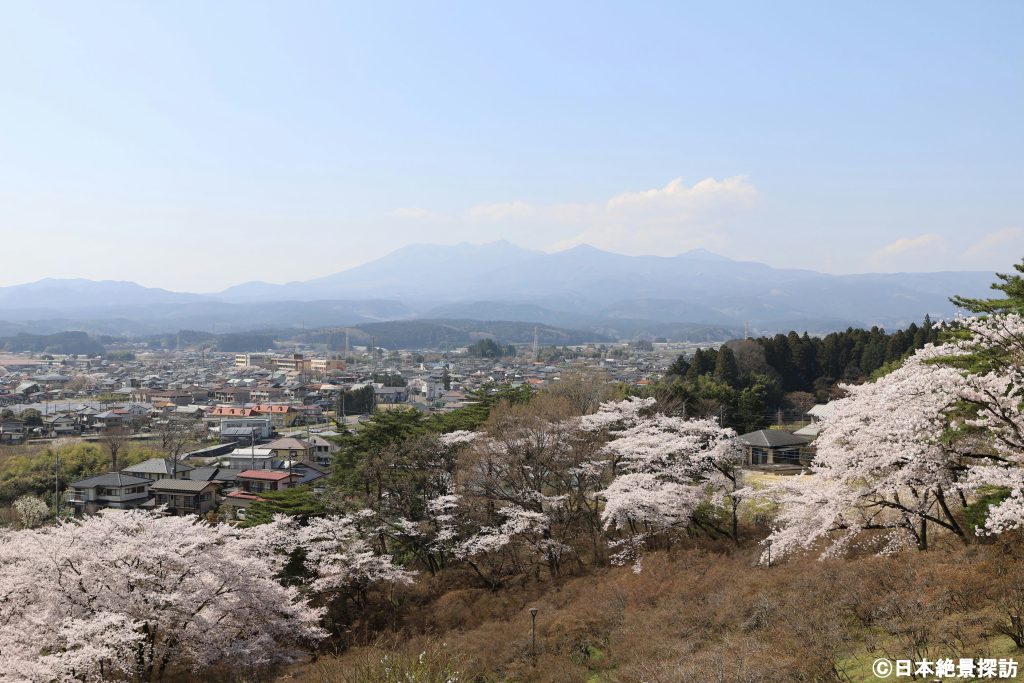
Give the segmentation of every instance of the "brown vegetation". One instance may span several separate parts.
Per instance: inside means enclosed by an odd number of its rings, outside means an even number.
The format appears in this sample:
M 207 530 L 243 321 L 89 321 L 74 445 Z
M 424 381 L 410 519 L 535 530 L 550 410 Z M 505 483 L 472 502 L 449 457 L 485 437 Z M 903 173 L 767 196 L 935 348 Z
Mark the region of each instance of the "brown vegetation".
M 317 683 L 360 681 L 539 681 L 704 682 L 847 681 L 872 680 L 867 666 L 877 657 L 912 658 L 1006 656 L 1020 640 L 1024 617 L 1021 587 L 1024 569 L 1019 538 L 1000 543 L 894 556 L 821 561 L 808 557 L 772 567 L 756 566 L 757 546 L 735 549 L 703 543 L 648 555 L 639 574 L 630 568 L 594 569 L 585 576 L 510 584 L 498 591 L 472 587 L 472 577 L 447 571 L 385 597 L 368 610 L 387 612 L 387 619 L 364 622 L 351 635 L 356 646 L 336 656 L 327 656 L 292 673 L 295 679 Z M 530 607 L 538 607 L 536 658 L 530 656 Z

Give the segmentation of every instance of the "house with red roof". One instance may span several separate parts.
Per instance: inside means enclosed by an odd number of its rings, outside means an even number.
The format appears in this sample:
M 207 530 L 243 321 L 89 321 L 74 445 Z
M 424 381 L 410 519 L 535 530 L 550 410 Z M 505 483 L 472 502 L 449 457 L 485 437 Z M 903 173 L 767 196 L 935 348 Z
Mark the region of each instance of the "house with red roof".
M 293 487 L 301 478 L 301 474 L 290 473 L 286 470 L 275 471 L 271 470 L 245 470 L 238 474 L 237 481 L 242 490 L 248 493 L 257 495 L 269 491 L 278 491 Z

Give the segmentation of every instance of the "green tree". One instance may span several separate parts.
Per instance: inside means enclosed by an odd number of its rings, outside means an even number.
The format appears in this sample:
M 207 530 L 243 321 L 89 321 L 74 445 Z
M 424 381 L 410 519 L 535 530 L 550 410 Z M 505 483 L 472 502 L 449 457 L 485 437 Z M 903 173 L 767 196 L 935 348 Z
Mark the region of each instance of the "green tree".
M 246 527 L 254 526 L 271 522 L 275 514 L 282 514 L 297 518 L 303 525 L 309 517 L 324 515 L 325 510 L 321 501 L 312 491 L 309 486 L 299 486 L 279 491 L 270 491 L 259 494 L 262 500 L 254 502 L 246 511 L 246 519 L 239 525 Z
M 667 376 L 681 378 L 685 376 L 690 368 L 690 364 L 684 354 L 680 354 L 670 365 L 666 373 Z
M 987 314 L 1006 313 L 1024 313 L 1024 268 L 1024 259 L 1019 263 L 1013 266 L 1017 274 L 996 273 L 996 277 L 1000 280 L 991 284 L 991 289 L 1002 292 L 1005 296 L 998 298 L 985 299 L 954 296 L 950 299 L 952 303 L 973 313 Z
M 767 426 L 769 422 L 767 415 L 767 399 L 769 391 L 768 385 L 763 378 L 758 378 L 752 385 L 739 392 L 736 404 L 737 408 L 730 425 L 740 434 L 758 430 Z
M 715 352 L 710 349 L 706 350 L 698 348 L 694 353 L 690 361 L 690 365 L 686 373 L 686 379 L 689 381 L 696 381 L 698 377 L 713 373 L 715 365 Z
M 484 358 L 498 358 L 502 356 L 505 350 L 493 339 L 489 338 L 483 338 L 468 347 L 468 353 L 472 356 Z
M 719 348 L 715 364 L 714 376 L 717 381 L 734 388 L 738 386 L 740 376 L 738 364 L 736 360 L 735 355 L 729 347 L 724 345 Z

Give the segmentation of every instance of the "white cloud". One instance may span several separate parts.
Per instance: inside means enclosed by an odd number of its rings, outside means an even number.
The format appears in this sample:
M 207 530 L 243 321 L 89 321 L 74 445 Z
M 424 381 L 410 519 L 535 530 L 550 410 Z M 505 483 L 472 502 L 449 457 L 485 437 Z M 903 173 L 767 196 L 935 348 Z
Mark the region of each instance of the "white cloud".
M 1024 230 L 1017 228 L 1008 228 L 984 235 L 981 239 L 972 244 L 965 250 L 964 255 L 969 258 L 987 258 L 1003 255 L 1006 251 L 1015 249 L 1019 252 L 1024 245 Z M 1016 256 L 1024 256 L 1024 253 L 1017 253 Z
M 923 251 L 930 251 L 943 247 L 943 239 L 940 235 L 933 233 L 926 233 L 914 237 L 900 238 L 876 250 L 871 257 L 873 261 L 884 261 L 903 256 L 911 252 L 919 254 Z
M 700 181 L 690 187 L 686 186 L 682 178 L 676 178 L 661 188 L 635 192 L 626 192 L 611 198 L 607 203 L 607 208 L 611 211 L 633 210 L 640 209 L 648 210 L 652 207 L 666 208 L 671 207 L 688 211 L 724 204 L 750 204 L 758 198 L 758 192 L 746 176 L 738 175 L 720 181 L 710 177 Z
M 515 234 L 500 234 L 524 245 L 555 251 L 586 243 L 599 248 L 626 254 L 673 254 L 697 247 L 720 250 L 749 242 L 743 235 L 743 220 L 761 195 L 746 176 L 738 175 L 721 179 L 708 177 L 688 186 L 680 177 L 654 189 L 623 192 L 596 202 L 568 202 L 545 205 L 536 205 L 520 200 L 472 206 L 463 211 L 459 224 L 450 226 L 453 233 L 470 229 L 472 235 L 487 230 L 484 224 L 499 224 L 506 220 Z M 400 210 L 420 219 L 419 211 L 429 216 L 427 210 Z

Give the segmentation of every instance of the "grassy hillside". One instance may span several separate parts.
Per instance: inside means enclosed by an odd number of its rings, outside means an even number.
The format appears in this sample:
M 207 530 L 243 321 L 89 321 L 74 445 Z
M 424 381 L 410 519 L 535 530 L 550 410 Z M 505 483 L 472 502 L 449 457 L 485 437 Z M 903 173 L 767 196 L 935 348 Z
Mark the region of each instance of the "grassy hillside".
M 361 622 L 363 644 L 337 656 L 327 656 L 288 673 L 296 680 L 314 683 L 370 681 L 546 681 L 563 683 L 712 681 L 754 683 L 785 681 L 876 681 L 870 667 L 876 658 L 1013 657 L 1024 662 L 1024 652 L 998 630 L 1021 612 L 1024 571 L 1019 538 L 1009 543 L 879 557 L 823 561 L 807 558 L 771 567 L 757 566 L 757 544 L 734 549 L 704 543 L 649 555 L 638 573 L 631 566 L 602 570 L 558 582 L 530 581 L 497 592 L 473 587 L 470 577 L 449 574 L 423 580 L 413 588 L 377 599 L 392 602 L 388 624 Z M 530 607 L 538 607 L 536 659 L 530 655 Z

